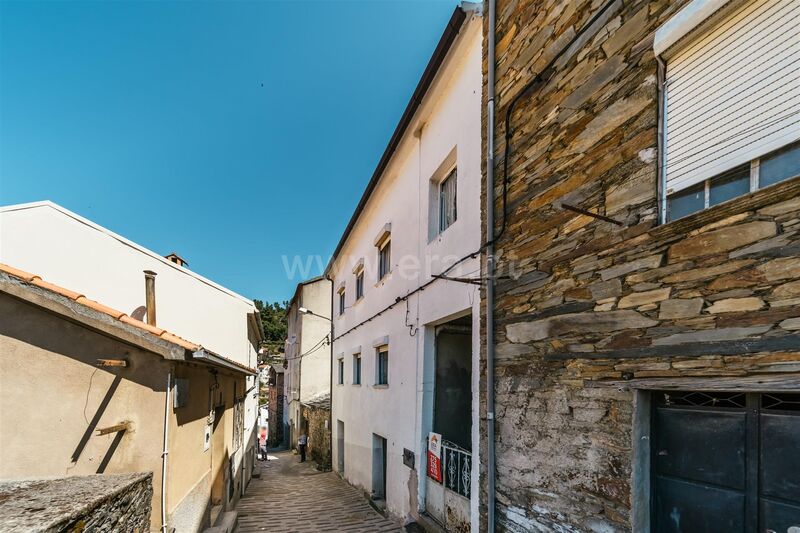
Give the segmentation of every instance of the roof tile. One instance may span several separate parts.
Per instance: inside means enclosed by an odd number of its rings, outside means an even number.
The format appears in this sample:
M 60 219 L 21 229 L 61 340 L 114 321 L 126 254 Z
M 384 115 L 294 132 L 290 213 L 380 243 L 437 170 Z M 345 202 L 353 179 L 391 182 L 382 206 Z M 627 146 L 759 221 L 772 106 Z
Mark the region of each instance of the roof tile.
M 73 300 L 80 304 L 110 316 L 126 324 L 148 332 L 166 341 L 182 347 L 187 350 L 195 351 L 202 347 L 165 330 L 133 318 L 118 310 L 89 299 L 78 293 L 45 281 L 41 277 L 7 265 L 0 262 L 0 271 L 42 288 Z M 215 354 L 236 366 L 251 372 L 256 370 L 229 358 Z
M 122 322 L 147 331 L 153 334 L 159 336 L 166 331 L 164 329 L 148 324 L 147 323 L 129 316 L 128 315 L 124 315 L 118 319 Z
M 11 275 L 29 282 L 38 277 L 32 274 L 22 270 L 14 268 L 6 264 L 0 263 L 0 270 L 1 270 Z
M 43 280 L 39 277 L 35 276 L 31 283 L 42 288 L 52 291 L 67 297 L 73 300 L 77 300 L 79 298 L 83 296 L 82 294 L 72 291 L 51 283 L 47 282 Z
M 164 331 L 159 337 L 171 343 L 177 344 L 183 347 L 188 350 L 195 351 L 201 347 L 192 343 L 182 338 L 167 331 Z
M 77 302 L 82 304 L 95 310 L 109 315 L 117 319 L 118 319 L 124 315 L 124 313 L 108 306 L 103 305 L 98 302 L 88 299 L 83 296 L 81 296 L 76 299 Z

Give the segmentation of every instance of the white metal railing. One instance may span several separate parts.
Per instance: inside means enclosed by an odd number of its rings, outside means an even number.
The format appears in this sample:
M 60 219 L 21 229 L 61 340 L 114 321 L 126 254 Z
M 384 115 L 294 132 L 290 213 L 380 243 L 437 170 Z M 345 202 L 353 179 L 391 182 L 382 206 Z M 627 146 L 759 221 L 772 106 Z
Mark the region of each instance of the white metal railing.
M 441 446 L 442 452 L 443 486 L 448 489 L 469 499 L 471 494 L 472 464 L 472 457 L 471 452 L 460 447 L 455 444 L 448 441 L 443 441 Z

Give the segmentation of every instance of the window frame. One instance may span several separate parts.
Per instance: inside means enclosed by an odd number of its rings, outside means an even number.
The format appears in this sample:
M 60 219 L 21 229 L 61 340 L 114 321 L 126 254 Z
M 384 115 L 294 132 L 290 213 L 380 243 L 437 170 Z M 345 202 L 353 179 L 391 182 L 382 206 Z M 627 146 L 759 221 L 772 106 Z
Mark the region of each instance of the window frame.
M 458 220 L 457 213 L 457 200 L 458 196 L 457 192 L 458 186 L 458 179 L 457 166 L 454 166 L 438 184 L 439 214 L 438 229 L 438 233 L 441 234 Z M 445 215 L 446 217 L 445 200 L 445 185 L 451 178 L 453 181 L 453 196 L 452 200 L 453 206 L 453 219 L 446 224 Z
M 344 357 L 339 357 L 338 360 L 338 373 L 337 384 L 340 385 L 344 385 Z
M 388 387 L 389 383 L 389 348 L 387 344 L 376 348 L 375 385 L 381 387 Z M 385 360 L 385 365 L 380 361 Z M 380 371 L 384 369 L 383 373 Z
M 356 271 L 355 276 L 355 301 L 360 301 L 364 296 L 364 271 L 363 267 Z
M 346 291 L 344 286 L 339 289 L 338 293 L 339 299 L 339 311 L 338 313 L 340 317 L 344 314 L 346 307 Z
M 378 281 L 385 279 L 391 272 L 391 235 L 389 233 L 378 245 Z
M 800 151 L 800 141 L 793 141 L 778 149 L 765 154 L 749 162 L 749 169 L 747 163 L 710 177 L 695 185 L 670 193 L 664 192 L 664 204 L 663 223 L 669 223 L 694 214 L 723 203 L 780 183 L 800 175 L 800 171 L 793 175 L 789 175 L 774 183 L 761 186 L 761 166 L 762 160 L 766 160 L 781 153 L 796 150 Z M 746 169 L 749 173 L 748 191 L 717 203 L 711 204 L 711 195 L 713 184 L 734 176 Z M 702 183 L 703 195 L 703 207 L 697 210 L 677 218 L 670 217 L 670 199 L 683 192 L 691 190 L 699 186 Z
M 353 385 L 361 385 L 362 381 L 362 362 L 361 353 L 359 352 L 354 354 L 353 355 Z

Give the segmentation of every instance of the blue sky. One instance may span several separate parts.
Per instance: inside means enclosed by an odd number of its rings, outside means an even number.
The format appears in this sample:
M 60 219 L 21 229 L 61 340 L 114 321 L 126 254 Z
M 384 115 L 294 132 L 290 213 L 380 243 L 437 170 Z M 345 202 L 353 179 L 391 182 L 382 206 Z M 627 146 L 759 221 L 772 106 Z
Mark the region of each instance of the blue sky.
M 298 279 L 287 279 L 281 256 L 330 256 L 457 2 L 448 0 L 404 1 L 363 0 L 359 1 L 272 1 L 0 2 L 0 205 L 49 199 L 161 254 L 175 251 L 186 258 L 193 270 L 253 299 L 288 300 Z

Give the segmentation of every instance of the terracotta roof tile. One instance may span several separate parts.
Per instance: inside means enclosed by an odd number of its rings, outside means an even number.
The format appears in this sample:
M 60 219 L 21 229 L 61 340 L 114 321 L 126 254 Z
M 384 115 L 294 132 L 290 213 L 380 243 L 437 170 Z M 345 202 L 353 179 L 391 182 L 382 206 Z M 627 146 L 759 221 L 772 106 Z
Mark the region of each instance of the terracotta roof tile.
M 35 278 L 41 278 L 25 271 L 11 267 L 11 266 L 0 263 L 0 270 L 5 272 L 16 277 L 24 280 L 30 282 Z
M 177 345 L 181 346 L 188 350 L 195 351 L 201 347 L 186 340 L 167 331 L 164 331 L 160 336 L 160 338 Z
M 129 316 L 128 315 L 124 315 L 119 318 L 120 321 L 138 328 L 146 330 L 155 335 L 159 336 L 166 331 L 165 330 L 156 326 L 149 325 L 147 323 Z
M 80 304 L 110 316 L 121 322 L 145 331 L 166 341 L 191 351 L 197 351 L 202 347 L 165 330 L 133 318 L 122 312 L 100 303 L 89 299 L 78 293 L 45 281 L 41 277 L 7 265 L 0 262 L 0 271 L 47 290 L 68 298 Z M 256 370 L 226 357 L 214 354 L 242 369 L 252 372 Z
M 89 299 L 83 296 L 79 296 L 75 301 L 81 304 L 91 308 L 95 310 L 109 315 L 117 319 L 118 319 L 125 314 L 122 312 Z
M 36 276 L 31 280 L 31 283 L 42 288 L 55 292 L 69 298 L 73 300 L 77 300 L 78 298 L 83 297 L 83 295 L 74 291 L 69 290 L 43 280 L 40 277 Z

